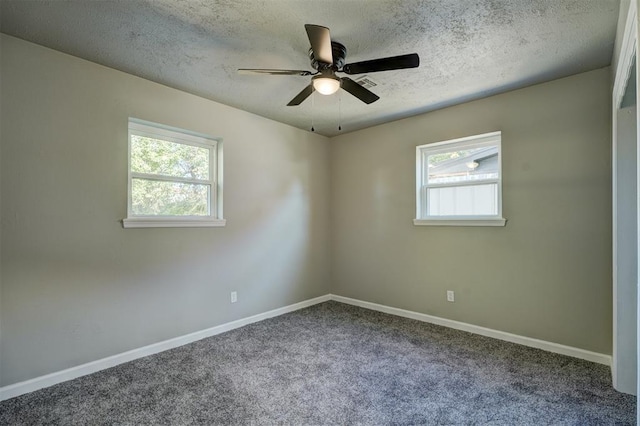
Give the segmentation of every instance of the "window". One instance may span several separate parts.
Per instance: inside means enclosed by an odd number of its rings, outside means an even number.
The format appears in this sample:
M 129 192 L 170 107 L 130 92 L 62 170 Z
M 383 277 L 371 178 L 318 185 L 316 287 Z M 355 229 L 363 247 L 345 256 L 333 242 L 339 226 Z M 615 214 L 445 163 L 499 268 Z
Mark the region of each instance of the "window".
M 501 187 L 501 131 L 419 146 L 416 149 L 416 214 L 415 225 L 493 226 L 504 226 L 506 221 L 502 216 Z
M 123 221 L 123 227 L 196 227 L 225 226 L 225 221 L 222 217 L 222 140 L 183 130 L 129 118 L 128 216 Z

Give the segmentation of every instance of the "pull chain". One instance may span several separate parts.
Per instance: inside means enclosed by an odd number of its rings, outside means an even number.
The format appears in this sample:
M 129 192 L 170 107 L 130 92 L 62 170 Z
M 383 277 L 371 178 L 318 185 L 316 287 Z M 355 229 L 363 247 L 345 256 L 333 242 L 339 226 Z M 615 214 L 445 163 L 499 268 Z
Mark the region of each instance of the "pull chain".
M 339 102 L 339 121 L 338 130 L 341 131 L 341 98 L 342 98 L 341 93 L 338 94 Z
M 312 98 L 312 102 L 311 121 L 311 131 L 314 132 L 315 132 L 314 125 L 314 119 L 315 101 L 315 91 L 313 91 L 311 96 Z

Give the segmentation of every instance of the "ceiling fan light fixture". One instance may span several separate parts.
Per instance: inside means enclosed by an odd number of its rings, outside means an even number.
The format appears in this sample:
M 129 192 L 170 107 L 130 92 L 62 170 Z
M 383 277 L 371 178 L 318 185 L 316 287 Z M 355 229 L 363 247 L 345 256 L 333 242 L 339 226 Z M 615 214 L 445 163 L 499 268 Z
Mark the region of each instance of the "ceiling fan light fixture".
M 315 76 L 312 80 L 314 89 L 321 94 L 326 95 L 330 95 L 336 93 L 340 88 L 341 82 L 339 78 L 331 75 L 322 74 L 322 75 Z

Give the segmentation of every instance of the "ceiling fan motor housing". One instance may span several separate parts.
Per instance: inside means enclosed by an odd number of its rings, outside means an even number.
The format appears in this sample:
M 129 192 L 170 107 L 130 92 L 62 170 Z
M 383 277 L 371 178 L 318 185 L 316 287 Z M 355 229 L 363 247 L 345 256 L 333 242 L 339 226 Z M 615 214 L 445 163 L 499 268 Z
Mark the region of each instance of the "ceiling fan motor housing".
M 346 57 L 347 51 L 346 47 L 342 44 L 338 42 L 332 41 L 331 44 L 332 48 L 333 64 L 329 64 L 319 61 L 315 58 L 314 53 L 312 48 L 309 49 L 309 56 L 311 63 L 312 68 L 320 72 L 332 69 L 334 72 L 340 69 L 344 66 Z

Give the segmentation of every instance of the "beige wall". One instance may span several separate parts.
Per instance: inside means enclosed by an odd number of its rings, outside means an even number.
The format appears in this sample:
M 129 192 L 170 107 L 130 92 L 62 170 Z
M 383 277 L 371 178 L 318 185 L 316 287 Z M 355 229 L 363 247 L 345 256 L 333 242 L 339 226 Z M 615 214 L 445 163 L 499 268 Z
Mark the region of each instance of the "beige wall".
M 2 227 L 1 280 L 1 385 L 6 385 L 329 293 L 329 146 L 328 139 L 82 60 L 2 35 L 1 163 Z M 120 222 L 127 212 L 127 120 L 130 116 L 224 138 L 226 228 L 174 229 L 123 229 Z M 229 304 L 229 292 L 238 291 L 238 304 Z
M 1 187 L 0 268 L 0 385 L 7 385 L 330 292 L 604 353 L 611 353 L 611 182 L 609 69 L 602 69 L 329 139 L 2 35 L 0 181 Z M 126 215 L 127 120 L 130 116 L 224 138 L 226 228 L 201 229 L 123 229 L 119 221 Z M 415 145 L 492 131 L 503 130 L 504 214 L 509 221 L 505 228 L 416 227 L 411 223 L 415 213 Z M 456 291 L 456 303 L 445 302 L 446 289 Z M 228 292 L 238 290 L 239 303 L 230 305 Z
M 612 301 L 611 288 L 611 167 L 610 70 L 605 68 L 333 138 L 331 142 L 332 293 L 455 320 L 607 354 L 611 354 Z M 503 172 L 503 212 L 508 221 L 506 227 L 416 227 L 412 223 L 415 213 L 415 147 L 422 144 L 488 132 L 502 130 Z M 446 302 L 446 290 L 455 290 L 456 303 Z

